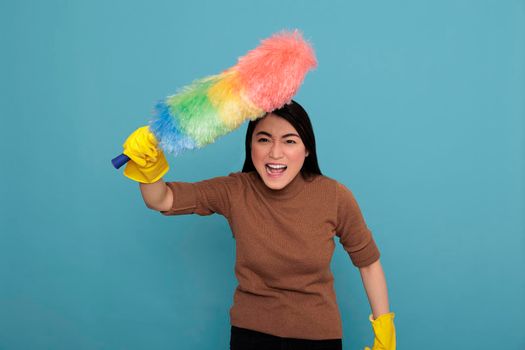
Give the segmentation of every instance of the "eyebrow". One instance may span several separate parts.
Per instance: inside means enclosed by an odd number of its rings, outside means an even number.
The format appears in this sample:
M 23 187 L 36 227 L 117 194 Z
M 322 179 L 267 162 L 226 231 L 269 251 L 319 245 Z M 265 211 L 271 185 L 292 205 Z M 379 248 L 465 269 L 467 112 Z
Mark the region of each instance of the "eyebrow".
M 269 133 L 265 131 L 259 131 L 256 135 L 256 136 L 261 135 L 265 135 L 271 137 L 273 136 Z M 299 135 L 293 133 L 289 133 L 282 136 L 282 138 L 284 138 L 292 136 L 299 137 Z

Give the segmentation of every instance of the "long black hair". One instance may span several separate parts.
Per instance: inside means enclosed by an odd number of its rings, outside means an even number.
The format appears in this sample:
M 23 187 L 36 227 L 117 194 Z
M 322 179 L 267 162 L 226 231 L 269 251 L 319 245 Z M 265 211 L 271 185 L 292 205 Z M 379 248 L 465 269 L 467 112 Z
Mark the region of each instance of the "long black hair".
M 282 107 L 271 112 L 271 113 L 283 118 L 291 124 L 297 131 L 306 149 L 309 153 L 305 160 L 301 170 L 303 177 L 308 178 L 314 175 L 322 175 L 318 163 L 316 149 L 315 138 L 311 122 L 309 116 L 302 106 L 295 101 L 293 99 L 290 104 L 286 104 Z M 257 124 L 264 117 L 254 120 L 256 121 L 250 120 L 247 129 L 245 141 L 245 161 L 243 167 L 242 172 L 256 171 L 251 156 L 251 144 L 253 133 Z

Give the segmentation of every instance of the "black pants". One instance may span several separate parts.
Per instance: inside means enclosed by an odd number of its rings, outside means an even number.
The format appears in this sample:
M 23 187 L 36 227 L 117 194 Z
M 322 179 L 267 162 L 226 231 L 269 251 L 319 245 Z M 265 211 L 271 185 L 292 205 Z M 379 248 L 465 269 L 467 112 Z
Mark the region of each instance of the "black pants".
M 342 350 L 342 339 L 314 340 L 288 338 L 284 338 L 239 327 L 231 326 L 230 350 Z

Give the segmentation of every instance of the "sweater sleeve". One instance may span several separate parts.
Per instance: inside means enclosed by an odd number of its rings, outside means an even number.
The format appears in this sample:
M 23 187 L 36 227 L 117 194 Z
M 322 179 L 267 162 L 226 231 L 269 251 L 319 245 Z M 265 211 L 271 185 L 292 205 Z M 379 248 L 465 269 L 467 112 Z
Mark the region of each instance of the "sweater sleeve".
M 240 173 L 231 173 L 227 176 L 217 177 L 197 182 L 165 182 L 173 194 L 173 201 L 171 209 L 167 211 L 160 211 L 161 214 L 167 216 L 174 215 L 195 214 L 203 216 L 217 213 L 228 218 L 230 214 L 230 208 L 232 199 L 239 189 L 241 185 Z
M 348 188 L 337 182 L 336 196 L 337 200 L 337 215 L 336 234 L 339 238 L 340 242 L 349 255 L 353 264 L 357 267 L 362 267 L 367 266 L 379 259 L 380 253 L 376 245 L 371 232 L 368 228 L 362 214 L 357 202 L 352 193 Z

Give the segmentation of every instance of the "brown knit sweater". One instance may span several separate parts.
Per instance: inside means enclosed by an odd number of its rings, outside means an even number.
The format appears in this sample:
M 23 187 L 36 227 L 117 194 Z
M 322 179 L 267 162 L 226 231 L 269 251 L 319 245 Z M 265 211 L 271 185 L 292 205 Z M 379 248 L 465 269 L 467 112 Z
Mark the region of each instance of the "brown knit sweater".
M 239 172 L 198 182 L 166 182 L 173 193 L 174 201 L 171 211 L 160 211 L 164 215 L 198 214 L 205 215 L 217 213 L 227 218 L 236 241 L 236 257 L 235 272 L 238 282 L 230 312 L 231 325 L 283 337 L 309 339 L 329 339 L 342 338 L 342 325 L 330 268 L 330 263 L 335 246 L 333 238 L 337 235 L 341 244 L 348 253 L 353 264 L 358 267 L 366 266 L 379 259 L 380 254 L 370 231 L 367 227 L 357 203 L 350 190 L 338 182 L 328 177 L 319 175 L 307 180 L 299 173 L 284 189 L 274 190 L 267 187 L 256 171 L 246 173 Z

